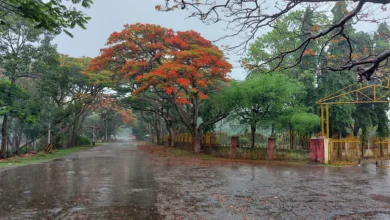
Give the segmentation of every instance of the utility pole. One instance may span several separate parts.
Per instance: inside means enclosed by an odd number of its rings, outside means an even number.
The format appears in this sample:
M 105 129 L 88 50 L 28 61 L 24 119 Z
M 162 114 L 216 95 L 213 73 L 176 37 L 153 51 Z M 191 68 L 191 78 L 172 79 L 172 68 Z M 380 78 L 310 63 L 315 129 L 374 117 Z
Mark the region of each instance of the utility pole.
M 96 140 L 96 130 L 100 129 L 102 127 L 96 127 L 96 122 L 95 120 L 91 118 L 90 120 L 92 121 L 92 126 L 89 126 L 87 127 L 92 129 L 92 145 L 95 146 Z

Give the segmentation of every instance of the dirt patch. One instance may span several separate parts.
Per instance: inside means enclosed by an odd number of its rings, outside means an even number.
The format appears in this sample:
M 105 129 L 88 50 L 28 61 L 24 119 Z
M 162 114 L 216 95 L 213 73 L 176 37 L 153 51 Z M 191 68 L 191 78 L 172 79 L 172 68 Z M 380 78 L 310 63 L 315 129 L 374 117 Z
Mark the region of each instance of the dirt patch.
M 154 158 L 153 163 L 160 163 L 172 165 L 188 165 L 205 166 L 209 166 L 225 164 L 242 164 L 265 165 L 292 166 L 299 166 L 309 164 L 308 162 L 277 161 L 257 160 L 247 160 L 230 158 L 226 158 L 216 157 L 209 155 L 200 153 L 200 154 L 177 148 L 164 147 L 143 142 L 138 142 L 138 148 L 139 150 L 148 154 Z M 318 166 L 318 164 L 313 164 L 314 166 Z
M 345 220 L 364 219 L 386 219 L 389 217 L 390 213 L 390 212 L 380 211 L 369 211 L 371 212 L 353 213 L 355 214 L 343 215 L 338 215 L 333 217 L 332 219 L 335 220 Z
M 36 153 L 35 152 L 31 152 L 29 153 L 24 154 L 16 156 L 15 156 L 8 158 L 4 159 L 0 159 L 0 163 L 7 162 L 13 162 L 13 160 L 21 158 L 26 158 L 31 157 L 36 155 Z
M 374 200 L 382 202 L 389 203 L 390 205 L 390 196 L 381 195 L 377 194 L 373 194 L 369 196 Z

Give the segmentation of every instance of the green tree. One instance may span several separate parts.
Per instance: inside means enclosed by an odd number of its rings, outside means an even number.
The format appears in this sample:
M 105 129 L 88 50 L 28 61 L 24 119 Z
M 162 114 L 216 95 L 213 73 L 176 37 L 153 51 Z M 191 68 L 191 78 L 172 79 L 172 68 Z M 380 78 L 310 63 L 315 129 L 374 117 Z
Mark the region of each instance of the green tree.
M 42 28 L 55 33 L 59 33 L 63 31 L 72 37 L 72 35 L 66 28 L 73 28 L 77 26 L 85 29 L 85 26 L 90 18 L 85 15 L 81 10 L 77 10 L 76 8 L 63 3 L 63 1 L 53 0 L 43 1 L 45 0 L 2 0 L 0 3 L 0 22 L 4 25 L 13 26 L 12 22 L 6 18 L 10 13 L 23 19 L 28 19 L 33 22 L 35 27 Z M 85 8 L 89 8 L 93 2 L 92 0 L 71 0 L 71 4 L 79 4 Z
M 243 40 L 227 48 L 232 49 L 241 49 L 245 48 L 251 40 L 255 38 L 259 31 L 265 28 L 272 27 L 284 16 L 295 11 L 300 7 L 305 6 L 309 3 L 315 4 L 314 10 L 320 14 L 325 15 L 323 9 L 333 5 L 337 6 L 332 10 L 335 18 L 331 23 L 323 25 L 319 25 L 316 33 L 305 33 L 302 43 L 290 50 L 279 51 L 276 55 L 264 60 L 258 65 L 261 67 L 267 66 L 271 63 L 278 63 L 272 71 L 279 68 L 284 69 L 290 69 L 295 67 L 303 60 L 299 59 L 294 63 L 290 64 L 289 56 L 300 51 L 300 56 L 307 52 L 306 49 L 312 42 L 318 41 L 322 41 L 321 50 L 326 50 L 332 40 L 341 36 L 345 37 L 346 31 L 353 23 L 360 24 L 369 20 L 374 23 L 379 23 L 383 19 L 381 13 L 387 10 L 386 6 L 390 3 L 390 0 L 364 0 L 356 1 L 347 8 L 342 6 L 348 1 L 321 0 L 299 1 L 287 0 L 282 4 L 276 4 L 276 7 L 268 7 L 276 1 L 266 0 L 262 1 L 254 0 L 239 1 L 223 0 L 225 1 L 193 0 L 166 0 L 163 5 L 156 5 L 156 10 L 161 11 L 172 11 L 176 9 L 189 9 L 191 17 L 195 17 L 206 23 L 210 22 L 215 23 L 219 22 L 226 23 L 228 28 L 234 32 L 221 37 L 220 39 L 240 36 Z M 335 59 L 333 63 L 322 67 L 332 71 L 355 70 L 359 81 L 366 80 L 370 80 L 382 62 L 387 60 L 390 56 L 390 49 L 386 48 L 385 50 L 371 54 L 370 59 L 364 58 L 354 57 L 347 59 Z M 348 47 L 345 53 L 350 54 L 355 53 L 353 47 Z M 291 27 L 292 32 L 301 32 L 298 28 Z M 322 60 L 322 53 L 312 54 Z M 352 39 L 349 43 L 356 44 Z M 338 9 L 345 10 L 344 13 Z
M 60 130 L 53 130 L 56 141 L 59 145 L 65 148 L 75 146 L 82 130 L 84 121 L 92 112 L 94 110 L 99 108 L 99 102 L 102 98 L 102 92 L 104 88 L 104 85 L 99 83 L 94 84 L 84 70 L 91 60 L 89 57 L 74 58 L 66 55 L 61 55 L 59 59 L 60 65 L 43 75 L 39 80 L 39 87 L 41 88 L 42 96 L 51 101 L 50 110 L 50 117 L 52 121 L 60 124 Z M 49 112 L 47 112 L 47 116 L 49 117 Z
M 303 42 L 307 34 L 318 32 L 319 25 L 328 23 L 328 20 L 322 15 L 308 7 L 307 9 L 293 12 L 281 17 L 275 25 L 274 29 L 261 37 L 257 38 L 254 43 L 250 45 L 248 55 L 241 61 L 251 74 L 258 72 L 265 72 L 275 68 L 280 64 L 276 60 L 268 63 L 260 68 L 253 68 L 253 66 L 258 66 L 266 60 L 284 51 L 291 50 Z M 315 92 L 315 82 L 317 75 L 317 70 L 320 64 L 320 60 L 314 55 L 320 51 L 319 42 L 312 42 L 304 49 L 298 50 L 297 53 L 291 54 L 285 58 L 284 62 L 289 65 L 293 65 L 299 60 L 301 60 L 299 64 L 287 70 L 278 72 L 283 72 L 293 79 L 298 80 L 303 83 L 306 94 L 304 102 L 310 112 L 314 113 L 316 97 Z
M 201 152 L 201 134 L 203 127 L 221 120 L 224 115 L 219 115 L 214 118 L 198 124 L 200 106 L 209 96 L 220 89 L 219 84 L 228 81 L 227 73 L 231 71 L 231 65 L 226 59 L 221 51 L 209 41 L 203 38 L 200 34 L 193 31 L 178 32 L 155 25 L 139 24 L 126 25 L 124 30 L 118 33 L 116 32 L 111 35 L 107 43 L 108 47 L 103 49 L 101 54 L 93 60 L 90 70 L 100 72 L 105 69 L 113 72 L 115 78 L 125 77 L 134 88 L 132 95 L 137 95 L 146 92 L 165 94 L 163 98 L 168 100 L 174 105 L 181 120 L 191 134 L 195 152 Z
M 129 89 L 123 88 L 123 84 L 122 86 L 113 88 L 120 94 L 120 98 L 122 103 L 127 109 L 131 109 L 140 113 L 138 118 L 142 121 L 142 112 L 147 113 L 155 114 L 159 116 L 163 121 L 168 132 L 168 146 L 173 148 L 174 144 L 174 134 L 175 136 L 174 128 L 176 123 L 181 123 L 177 113 L 175 105 L 167 98 L 165 93 L 152 88 L 144 92 L 134 96 L 127 97 L 128 93 L 133 89 L 127 88 Z M 162 144 L 162 131 L 161 127 L 160 120 L 152 120 L 158 123 L 150 123 L 155 128 L 153 129 L 156 133 L 157 141 L 158 144 Z
M 232 117 L 239 120 L 241 124 L 248 125 L 250 128 L 252 135 L 251 146 L 254 147 L 255 134 L 258 127 L 261 123 L 264 125 L 274 124 L 278 118 L 285 110 L 286 103 L 292 102 L 297 94 L 302 93 L 303 85 L 295 80 L 293 80 L 284 74 L 278 73 L 273 73 L 271 74 L 260 74 L 254 75 L 241 82 L 233 82 L 230 88 L 228 88 L 229 96 L 225 101 L 230 102 L 233 106 Z
M 135 121 L 131 123 L 132 134 L 135 136 L 138 141 L 143 141 L 146 134 L 147 136 L 148 132 L 147 128 L 144 126 L 145 125 L 137 120 L 135 120 Z
M 373 119 L 374 123 L 373 124 L 377 126 L 377 134 L 381 137 L 387 137 L 389 134 L 389 129 L 388 124 L 389 120 L 387 116 L 387 112 L 388 112 L 390 108 L 388 104 L 384 103 L 383 104 L 379 103 L 374 103 L 375 118 Z M 374 45 L 375 45 L 373 50 L 377 52 L 385 50 L 386 48 L 390 48 L 390 30 L 389 26 L 385 23 L 381 23 L 378 27 L 377 31 L 374 35 Z M 382 62 L 383 67 L 380 70 L 382 76 L 390 77 L 388 73 L 390 65 L 386 64 L 386 62 Z M 387 94 L 385 90 L 379 93 L 380 96 L 386 95 L 388 99 L 390 95 Z M 372 53 L 372 49 L 371 51 L 369 47 L 367 53 Z M 363 53 L 367 51 L 363 51 Z
M 221 84 L 222 90 L 218 91 L 210 96 L 208 100 L 207 98 L 204 103 L 200 106 L 199 113 L 199 115 L 202 121 L 208 121 L 213 119 L 214 118 L 220 117 L 223 119 L 227 117 L 228 117 L 232 110 L 233 104 L 232 102 L 226 100 L 231 99 L 230 94 L 230 85 L 228 84 L 223 84 L 222 86 Z M 215 123 L 214 123 L 206 125 L 203 129 L 203 133 L 207 133 L 208 131 L 213 132 L 215 131 Z
M 324 70 L 319 73 L 318 88 L 318 98 L 323 98 L 319 96 L 329 95 L 356 82 L 356 75 L 351 71 L 334 72 L 332 71 Z M 349 45 L 346 36 L 350 36 L 354 34 L 355 31 L 349 22 L 343 31 L 344 36 L 337 34 L 331 42 L 328 49 L 323 56 L 325 57 L 323 62 L 321 64 L 324 66 L 333 65 L 337 60 L 349 59 L 349 54 L 345 52 L 349 50 Z M 345 105 L 341 106 L 337 105 L 333 105 L 330 109 L 330 132 L 335 135 L 342 136 L 346 136 L 348 132 L 347 130 L 353 122 L 352 114 L 356 108 L 354 105 Z M 339 2 L 334 5 L 331 11 L 333 15 L 333 22 L 337 21 L 348 13 L 346 2 Z M 336 34 L 337 30 L 333 31 Z
M 10 81 L 10 87 L 14 88 L 20 79 L 25 78 L 37 78 L 50 67 L 55 65 L 59 62 L 55 62 L 56 57 L 52 55 L 55 54 L 55 47 L 50 44 L 51 36 L 47 34 L 44 30 L 35 28 L 32 23 L 14 16 L 6 17 L 5 18 L 9 23 L 10 26 L 0 26 L 0 65 L 3 71 L 3 75 Z M 3 116 L 2 131 L 1 157 L 5 157 L 6 143 L 8 137 L 7 130 L 9 116 L 6 112 Z M 12 102 L 15 96 L 12 89 L 5 94 Z

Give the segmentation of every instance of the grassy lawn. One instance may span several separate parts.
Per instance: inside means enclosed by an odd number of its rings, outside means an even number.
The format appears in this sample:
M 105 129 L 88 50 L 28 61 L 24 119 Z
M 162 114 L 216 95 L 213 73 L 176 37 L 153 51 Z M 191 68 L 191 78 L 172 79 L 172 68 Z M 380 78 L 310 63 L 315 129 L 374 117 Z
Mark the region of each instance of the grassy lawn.
M 66 156 L 79 151 L 86 150 L 93 148 L 93 146 L 80 146 L 78 147 L 72 147 L 74 148 L 56 150 L 55 152 L 51 154 L 47 154 L 43 152 L 40 152 L 34 155 L 28 155 L 25 157 L 18 157 L 10 158 L 6 160 L 2 161 L 0 161 L 0 168 L 2 167 L 21 166 L 25 165 L 34 164 L 50 161 L 61 157 Z

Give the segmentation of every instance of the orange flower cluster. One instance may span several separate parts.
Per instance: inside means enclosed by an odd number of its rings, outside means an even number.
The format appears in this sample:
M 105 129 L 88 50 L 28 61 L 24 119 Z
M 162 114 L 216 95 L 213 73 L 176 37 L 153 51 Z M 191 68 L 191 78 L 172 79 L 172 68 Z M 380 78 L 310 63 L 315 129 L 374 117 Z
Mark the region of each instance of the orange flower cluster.
M 306 50 L 303 52 L 303 55 L 310 55 L 314 56 L 315 55 L 315 51 L 312 49 L 310 48 Z
M 177 79 L 178 84 L 182 87 L 187 88 L 189 88 L 191 84 L 191 81 L 188 79 L 184 78 L 181 78 Z
M 123 105 L 116 99 L 109 94 L 104 94 L 99 97 L 98 98 L 95 103 L 91 105 L 89 109 L 92 111 L 100 109 L 101 110 L 111 110 L 117 112 L 120 116 L 123 122 L 126 124 L 132 121 L 133 121 L 133 116 L 131 111 L 127 109 L 125 109 Z
M 176 98 L 176 102 L 179 104 L 184 104 L 186 105 L 190 104 L 189 100 L 187 98 L 179 97 L 180 98 Z
M 318 32 L 320 30 L 320 26 L 318 25 L 314 25 L 309 29 L 314 32 Z
M 351 55 L 352 59 L 356 60 L 360 58 L 359 57 L 357 54 L 353 53 Z
M 174 97 L 177 103 L 182 104 L 190 104 L 190 99 L 207 99 L 209 94 L 218 89 L 217 85 L 221 82 L 228 82 L 227 74 L 231 71 L 232 67 L 230 63 L 226 60 L 222 52 L 208 40 L 204 38 L 198 33 L 194 31 L 187 31 L 177 32 L 157 25 L 136 23 L 138 24 L 126 25 L 123 31 L 111 33 L 107 43 L 108 47 L 101 50 L 101 54 L 92 61 L 88 69 L 98 74 L 104 70 L 109 70 L 114 73 L 116 77 L 136 85 L 137 90 L 133 91 L 134 96 L 151 88 L 158 89 L 165 93 Z
M 363 52 L 366 56 L 369 52 L 368 48 L 366 47 L 364 47 Z

